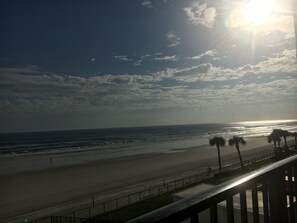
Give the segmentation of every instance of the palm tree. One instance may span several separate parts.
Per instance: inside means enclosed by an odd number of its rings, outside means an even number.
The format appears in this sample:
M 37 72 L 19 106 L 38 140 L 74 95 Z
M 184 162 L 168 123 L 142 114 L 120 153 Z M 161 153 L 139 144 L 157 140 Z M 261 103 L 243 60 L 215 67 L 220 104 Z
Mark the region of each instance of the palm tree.
M 240 144 L 245 145 L 246 143 L 246 142 L 243 137 L 233 136 L 233 138 L 231 139 L 229 139 L 229 145 L 231 146 L 235 145 L 235 146 L 237 150 L 241 165 L 242 168 L 243 166 L 243 162 L 242 157 L 240 152 L 239 147 Z
M 278 144 L 278 148 L 280 148 L 281 137 L 278 132 L 274 131 L 268 136 L 268 143 L 269 143 L 273 142 L 274 144 L 275 149 L 277 149 L 277 142 Z
M 295 148 L 297 148 L 297 132 L 293 132 L 292 134 L 291 132 L 291 137 L 292 135 L 295 139 Z
M 290 136 L 291 135 L 289 131 L 286 130 L 282 130 L 282 134 L 281 135 L 284 139 L 285 147 L 288 148 L 287 143 L 287 142 L 286 138 Z
M 226 140 L 222 137 L 215 137 L 209 140 L 209 145 L 212 146 L 216 146 L 217 148 L 218 155 L 219 167 L 219 172 L 223 171 L 222 170 L 221 158 L 220 151 L 220 147 L 221 147 L 225 146 L 226 142 Z
M 287 147 L 287 141 L 286 139 L 289 135 L 290 137 L 290 132 L 286 131 L 288 130 L 277 129 L 273 129 L 272 134 L 277 134 L 280 136 L 278 137 L 283 137 L 284 139 L 285 147 Z
M 275 134 L 279 135 L 279 137 L 283 137 L 284 141 L 284 149 L 287 153 L 289 150 L 288 151 L 287 141 L 287 137 L 291 136 L 291 133 L 289 131 L 280 129 L 273 129 L 272 133 Z M 277 142 L 280 144 L 280 141 Z

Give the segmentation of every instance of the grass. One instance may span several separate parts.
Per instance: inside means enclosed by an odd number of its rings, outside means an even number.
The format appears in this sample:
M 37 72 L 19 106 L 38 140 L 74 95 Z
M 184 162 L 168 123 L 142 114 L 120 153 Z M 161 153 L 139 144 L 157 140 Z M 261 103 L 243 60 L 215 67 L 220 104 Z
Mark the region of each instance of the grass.
M 162 207 L 167 205 L 173 202 L 173 201 L 172 197 L 170 193 L 167 193 L 147 200 L 142 201 L 126 207 L 124 207 L 115 211 L 101 215 L 87 222 L 90 223 L 116 223 L 125 222 L 129 220 Z

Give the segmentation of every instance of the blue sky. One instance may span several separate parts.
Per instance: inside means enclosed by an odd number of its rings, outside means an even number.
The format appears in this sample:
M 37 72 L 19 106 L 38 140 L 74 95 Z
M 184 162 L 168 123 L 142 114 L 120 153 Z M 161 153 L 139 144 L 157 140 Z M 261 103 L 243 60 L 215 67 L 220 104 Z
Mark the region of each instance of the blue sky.
M 296 49 L 291 1 L 287 0 L 241 0 L 208 1 L 150 0 L 80 0 L 46 1 L 31 0 L 23 1 L 8 0 L 0 2 L 0 108 L 1 132 L 14 131 L 30 131 L 131 126 L 204 123 L 273 119 L 297 119 L 297 80 Z

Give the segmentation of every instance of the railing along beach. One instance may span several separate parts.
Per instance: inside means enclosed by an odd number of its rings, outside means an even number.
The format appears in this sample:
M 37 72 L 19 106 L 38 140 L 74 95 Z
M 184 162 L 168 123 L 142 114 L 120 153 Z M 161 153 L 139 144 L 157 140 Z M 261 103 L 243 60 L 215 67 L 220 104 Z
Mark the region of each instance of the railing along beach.
M 132 204 L 154 197 L 170 192 L 180 189 L 184 187 L 194 185 L 203 180 L 213 177 L 214 174 L 218 173 L 218 167 L 214 167 L 211 171 L 206 171 L 193 175 L 156 185 L 150 186 L 142 190 L 137 191 L 111 199 L 105 200 L 96 200 L 96 197 L 90 197 L 89 202 L 83 205 L 72 208 L 59 213 L 53 214 L 56 216 L 48 216 L 41 218 L 29 221 L 29 222 L 40 223 L 52 223 L 81 222 L 93 218 L 101 214 L 107 213 Z M 248 165 L 274 157 L 274 153 L 266 153 L 257 156 L 250 159 L 244 160 L 244 166 Z M 240 167 L 240 162 L 229 164 L 223 167 L 223 171 L 231 170 L 236 169 Z
M 248 212 L 252 215 L 252 222 L 256 223 L 260 222 L 259 205 L 263 210 L 261 222 L 270 223 L 289 223 L 297 222 L 296 198 L 297 184 L 295 180 L 297 176 L 297 155 L 296 155 L 274 163 L 250 173 L 246 174 L 235 179 L 188 198 L 183 199 L 167 206 L 132 220 L 128 223 L 168 222 L 172 223 L 181 222 L 189 222 L 194 223 L 203 222 L 209 222 L 213 223 L 222 222 L 234 223 L 235 222 L 234 196 L 239 195 L 240 199 L 240 214 L 239 221 L 242 223 L 248 222 L 247 197 L 247 191 L 251 191 L 252 205 L 252 211 Z M 218 207 L 221 202 L 226 202 L 226 214 L 225 219 L 218 218 Z M 201 221 L 203 212 L 208 212 L 208 218 Z M 260 200 L 260 195 L 262 199 Z

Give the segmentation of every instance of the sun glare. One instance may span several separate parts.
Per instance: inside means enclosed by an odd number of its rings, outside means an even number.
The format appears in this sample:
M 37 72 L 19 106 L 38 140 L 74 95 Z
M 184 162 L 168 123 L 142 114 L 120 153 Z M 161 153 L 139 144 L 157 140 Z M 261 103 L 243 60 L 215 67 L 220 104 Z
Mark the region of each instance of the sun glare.
M 273 5 L 272 0 L 250 0 L 247 4 L 245 8 L 245 16 L 248 23 L 255 25 L 259 25 L 265 22 L 266 21 L 273 10 Z

